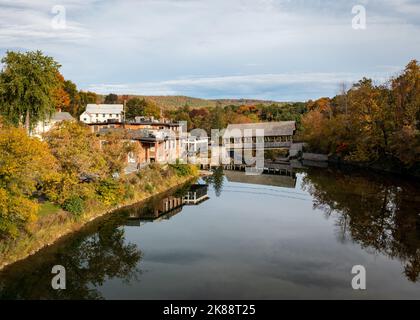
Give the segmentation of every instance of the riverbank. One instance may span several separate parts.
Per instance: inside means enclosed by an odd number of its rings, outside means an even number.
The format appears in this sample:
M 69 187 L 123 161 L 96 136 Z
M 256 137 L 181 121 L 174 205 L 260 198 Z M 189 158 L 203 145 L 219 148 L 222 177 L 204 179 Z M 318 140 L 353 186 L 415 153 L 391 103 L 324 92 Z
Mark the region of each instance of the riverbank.
M 63 210 L 42 216 L 28 227 L 29 232 L 22 235 L 14 240 L 0 242 L 0 270 L 9 265 L 26 258 L 51 245 L 62 238 L 70 234 L 78 231 L 87 224 L 116 210 L 139 203 L 153 197 L 166 192 L 171 189 L 184 184 L 198 177 L 198 174 L 178 175 L 177 174 L 169 175 L 157 173 L 153 177 L 153 183 L 149 182 L 150 178 L 137 182 L 139 184 L 144 183 L 146 186 L 145 190 L 136 190 L 131 198 L 125 200 L 114 206 L 102 204 L 98 202 L 84 211 L 80 217 L 76 218 L 70 213 Z M 153 187 L 148 186 L 153 185 Z
M 379 173 L 398 175 L 404 177 L 406 177 L 418 180 L 420 177 L 420 166 L 413 166 L 409 168 L 404 167 L 402 163 L 398 163 L 396 159 L 386 158 L 382 158 L 376 161 L 368 162 L 361 162 L 349 161 L 335 155 L 330 155 L 319 153 L 310 153 L 304 152 L 297 158 L 301 161 L 308 161 L 313 162 L 320 165 L 324 164 L 325 166 L 330 165 L 340 168 L 354 168 L 370 170 Z
M 411 178 L 416 180 L 420 179 L 420 168 L 414 166 L 411 168 L 405 168 L 402 164 L 398 164 L 390 159 L 385 158 L 372 162 L 361 162 L 347 161 L 341 158 L 337 157 L 329 157 L 327 161 L 329 165 L 333 165 L 339 168 L 357 168 L 362 169 L 371 170 L 377 173 L 390 174 Z

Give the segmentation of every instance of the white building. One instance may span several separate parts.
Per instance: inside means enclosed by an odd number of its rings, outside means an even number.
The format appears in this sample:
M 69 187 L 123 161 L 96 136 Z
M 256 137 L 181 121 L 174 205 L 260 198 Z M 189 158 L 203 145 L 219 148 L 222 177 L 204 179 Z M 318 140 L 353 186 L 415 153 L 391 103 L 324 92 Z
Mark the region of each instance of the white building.
M 123 118 L 123 104 L 88 104 L 85 111 L 80 116 L 80 121 L 88 124 L 91 123 L 105 123 L 109 121 L 107 120 L 112 120 L 118 122 L 122 122 Z
M 31 132 L 31 136 L 33 136 L 41 138 L 43 133 L 45 133 L 52 129 L 57 123 L 64 121 L 75 121 L 75 119 L 67 112 L 56 112 L 48 119 L 43 121 L 39 121 L 36 126 L 35 126 Z
M 207 156 L 208 150 L 209 138 L 205 136 L 198 137 L 189 134 L 187 139 L 184 142 L 186 149 L 188 153 L 188 156 L 192 156 L 197 155 L 201 152 L 203 153 L 204 152 Z

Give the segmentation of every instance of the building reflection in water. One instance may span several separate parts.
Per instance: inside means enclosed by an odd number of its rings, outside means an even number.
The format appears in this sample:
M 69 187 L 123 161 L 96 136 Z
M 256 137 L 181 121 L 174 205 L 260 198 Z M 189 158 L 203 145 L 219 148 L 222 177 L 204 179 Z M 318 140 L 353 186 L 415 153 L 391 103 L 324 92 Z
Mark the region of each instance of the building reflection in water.
M 197 205 L 209 199 L 208 194 L 208 184 L 193 184 L 186 189 L 182 189 L 174 194 L 169 195 L 158 199 L 153 200 L 143 207 L 135 208 L 131 209 L 127 220 L 125 224 L 127 226 L 140 226 L 145 223 L 155 221 L 167 220 L 181 212 L 184 205 Z
M 254 175 L 250 174 L 246 174 L 242 168 L 239 170 L 235 170 L 235 167 L 230 166 L 229 170 L 224 170 L 224 174 L 229 182 L 243 183 L 250 184 L 264 185 L 287 188 L 296 188 L 296 174 L 292 165 L 284 163 L 283 164 L 277 163 L 266 164 L 265 171 L 261 174 Z

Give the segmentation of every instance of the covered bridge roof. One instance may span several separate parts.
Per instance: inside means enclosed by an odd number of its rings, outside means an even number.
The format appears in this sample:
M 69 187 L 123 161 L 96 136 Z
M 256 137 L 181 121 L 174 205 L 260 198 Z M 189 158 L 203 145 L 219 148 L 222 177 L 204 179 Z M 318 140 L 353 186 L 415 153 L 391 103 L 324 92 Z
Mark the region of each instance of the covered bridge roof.
M 289 136 L 293 135 L 296 129 L 296 125 L 295 121 L 282 121 L 278 122 L 268 122 L 258 123 L 236 124 L 229 124 L 224 135 L 225 136 L 233 137 L 238 136 L 244 136 L 244 130 L 252 130 L 252 135 L 255 135 L 257 129 L 264 129 L 264 136 Z

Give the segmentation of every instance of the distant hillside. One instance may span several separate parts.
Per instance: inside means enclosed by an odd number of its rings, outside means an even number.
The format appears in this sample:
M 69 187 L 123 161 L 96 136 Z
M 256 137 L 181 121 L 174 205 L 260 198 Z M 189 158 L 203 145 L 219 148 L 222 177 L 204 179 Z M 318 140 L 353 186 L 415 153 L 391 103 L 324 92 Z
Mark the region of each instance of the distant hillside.
M 213 100 L 208 100 L 216 103 L 220 102 L 219 103 L 224 106 L 227 105 L 253 105 L 258 104 L 269 105 L 273 104 L 284 105 L 288 103 L 286 102 L 281 102 L 270 100 L 247 99 L 211 99 Z
M 185 96 L 149 96 L 137 95 L 121 96 L 120 94 L 119 98 L 129 99 L 133 97 L 145 98 L 146 100 L 150 100 L 155 102 L 160 108 L 165 109 L 174 109 L 182 107 L 188 104 L 191 108 L 210 107 L 215 107 L 219 102 L 222 106 L 231 105 L 241 105 L 264 104 L 271 104 L 275 103 L 281 105 L 285 104 L 285 102 L 279 102 L 266 100 L 246 99 L 204 99 Z
M 214 101 L 203 99 L 184 96 L 142 96 L 145 98 L 154 101 L 160 108 L 165 109 L 171 109 L 183 107 L 187 104 L 192 108 L 208 107 L 212 107 L 216 106 L 216 102 Z

